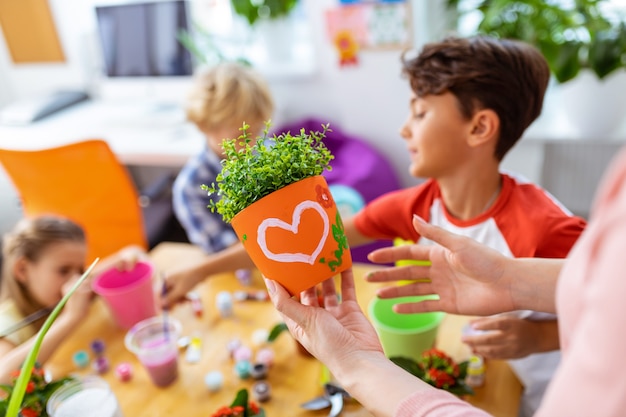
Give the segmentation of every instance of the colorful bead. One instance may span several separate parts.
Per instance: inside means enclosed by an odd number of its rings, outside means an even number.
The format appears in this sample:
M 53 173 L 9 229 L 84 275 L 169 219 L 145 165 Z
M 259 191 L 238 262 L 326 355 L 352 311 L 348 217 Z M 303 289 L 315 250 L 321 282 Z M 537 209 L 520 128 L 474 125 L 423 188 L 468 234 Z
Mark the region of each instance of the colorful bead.
M 214 392 L 219 391 L 223 387 L 223 383 L 224 379 L 222 373 L 218 371 L 212 371 L 207 373 L 204 378 L 204 382 L 209 391 Z
M 125 362 L 120 364 L 116 367 L 115 371 L 116 375 L 120 381 L 124 382 L 129 381 L 132 377 L 132 368 L 130 364 Z

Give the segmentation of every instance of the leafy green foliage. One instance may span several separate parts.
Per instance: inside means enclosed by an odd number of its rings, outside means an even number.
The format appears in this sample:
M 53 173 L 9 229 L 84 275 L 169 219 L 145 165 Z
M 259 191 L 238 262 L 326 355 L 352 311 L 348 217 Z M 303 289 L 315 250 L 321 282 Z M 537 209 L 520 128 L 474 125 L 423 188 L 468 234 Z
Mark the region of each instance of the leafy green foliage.
M 282 322 L 277 324 L 270 330 L 267 341 L 272 342 L 276 340 L 281 333 L 288 330 L 286 323 Z
M 236 13 L 244 17 L 251 26 L 261 17 L 276 18 L 288 15 L 291 10 L 296 6 L 298 0 L 230 0 Z
M 626 24 L 623 15 L 621 19 L 612 19 L 602 10 L 607 0 L 577 0 L 573 2 L 534 0 L 513 1 L 507 0 L 482 0 L 477 2 L 476 8 L 483 14 L 478 27 L 479 32 L 501 38 L 519 39 L 536 46 L 545 57 L 557 81 L 563 83 L 576 77 L 582 68 L 589 68 L 601 79 L 621 68 L 626 68 Z M 449 7 L 457 7 L 461 0 L 448 0 Z
M 390 360 L 411 374 L 419 378 L 430 385 L 447 391 L 458 396 L 467 395 L 474 395 L 473 389 L 464 382 L 467 374 L 468 360 L 458 364 L 443 352 L 437 349 L 431 349 L 424 352 L 418 362 L 411 358 L 403 357 L 391 357 Z
M 6 417 L 18 417 L 25 396 L 41 345 L 46 334 L 71 296 L 89 275 L 99 260 L 97 257 L 80 278 L 55 307 L 37 334 L 35 341 L 23 364 L 18 377 L 15 382 L 6 412 Z
M 193 55 L 197 62 L 205 65 L 212 66 L 225 62 L 237 62 L 245 66 L 252 66 L 251 62 L 241 55 L 234 58 L 228 57 L 223 53 L 221 48 L 218 44 L 217 36 L 211 33 L 198 23 L 194 21 L 194 31 L 190 32 L 186 30 L 181 30 L 177 35 L 178 41 Z
M 322 126 L 322 132 L 306 132 L 303 128 L 295 137 L 289 132 L 268 138 L 268 131 L 271 123 L 267 121 L 263 135 L 253 140 L 248 133 L 249 126 L 245 123 L 241 129 L 242 133 L 237 139 L 224 139 L 223 144 L 225 158 L 222 162 L 222 170 L 216 179 L 217 184 L 202 185 L 202 189 L 208 192 L 208 196 L 217 196 L 218 200 L 212 199 L 208 207 L 214 212 L 218 212 L 226 222 L 230 222 L 239 212 L 260 199 L 288 185 L 312 176 L 321 175 L 324 170 L 331 170 L 330 161 L 334 158 L 323 141 L 327 132 L 331 131 L 328 124 Z
M 46 381 L 43 368 L 36 362 L 29 380 L 26 387 L 26 391 L 21 406 L 21 415 L 25 417 L 29 416 L 48 417 L 46 408 L 48 400 L 55 391 L 67 382 L 74 380 L 74 377 L 67 377 L 49 382 Z M 14 385 L 21 372 L 17 369 L 12 375 L 12 384 L 8 385 L 0 385 L 0 389 L 7 393 L 8 397 L 0 401 L 0 416 L 4 416 L 7 412 L 9 399 L 14 389 Z

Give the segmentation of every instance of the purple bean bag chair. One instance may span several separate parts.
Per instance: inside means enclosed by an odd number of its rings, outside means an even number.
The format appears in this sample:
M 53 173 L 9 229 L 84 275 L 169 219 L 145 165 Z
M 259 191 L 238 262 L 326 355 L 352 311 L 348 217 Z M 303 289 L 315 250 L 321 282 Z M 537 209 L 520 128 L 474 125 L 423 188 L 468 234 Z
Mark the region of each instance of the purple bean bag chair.
M 364 140 L 348 135 L 337 126 L 331 124 L 332 132 L 327 132 L 325 143 L 335 158 L 331 161 L 332 171 L 325 171 L 324 175 L 329 185 L 338 184 L 353 188 L 360 194 L 366 203 L 387 192 L 401 188 L 400 182 L 391 164 L 380 152 Z M 295 135 L 303 128 L 307 131 L 319 131 L 325 122 L 315 119 L 306 119 L 301 121 L 280 126 L 275 130 L 276 134 L 288 132 Z M 391 241 L 378 241 L 370 244 L 351 249 L 352 257 L 354 262 L 368 262 L 367 254 L 377 248 L 391 245 Z

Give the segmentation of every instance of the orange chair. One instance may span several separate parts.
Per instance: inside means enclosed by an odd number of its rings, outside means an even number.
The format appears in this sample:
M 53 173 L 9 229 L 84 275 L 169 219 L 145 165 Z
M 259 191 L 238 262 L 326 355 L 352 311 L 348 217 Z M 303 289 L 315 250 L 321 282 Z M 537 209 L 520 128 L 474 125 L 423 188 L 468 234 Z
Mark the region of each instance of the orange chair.
M 57 214 L 72 219 L 84 228 L 88 245 L 88 263 L 97 257 L 101 258 L 113 253 L 126 245 L 135 244 L 147 249 L 148 243 L 144 227 L 142 209 L 139 203 L 139 196 L 133 181 L 125 167 L 120 163 L 104 140 L 88 140 L 58 147 L 33 151 L 25 151 L 0 149 L 0 162 L 13 183 L 21 200 L 25 217 L 43 214 Z

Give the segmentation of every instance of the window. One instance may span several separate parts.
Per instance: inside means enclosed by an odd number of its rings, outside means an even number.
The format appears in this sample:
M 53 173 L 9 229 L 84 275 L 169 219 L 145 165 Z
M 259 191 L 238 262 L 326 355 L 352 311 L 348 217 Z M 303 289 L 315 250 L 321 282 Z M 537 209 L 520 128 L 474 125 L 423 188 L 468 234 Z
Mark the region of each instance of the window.
M 260 19 L 252 26 L 241 16 L 234 12 L 230 0 L 213 0 L 207 1 L 191 0 L 192 37 L 198 49 L 206 55 L 200 62 L 211 65 L 223 59 L 230 60 L 246 60 L 268 76 L 306 75 L 314 70 L 314 50 L 311 32 L 311 26 L 301 0 L 287 18 L 275 19 Z

